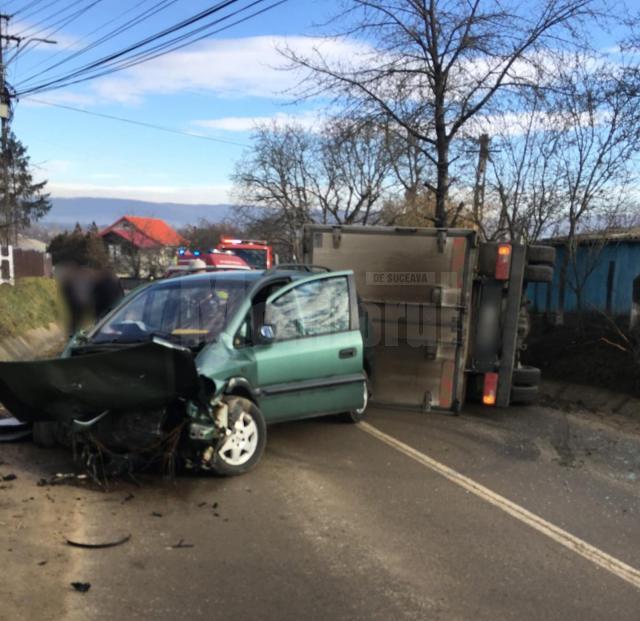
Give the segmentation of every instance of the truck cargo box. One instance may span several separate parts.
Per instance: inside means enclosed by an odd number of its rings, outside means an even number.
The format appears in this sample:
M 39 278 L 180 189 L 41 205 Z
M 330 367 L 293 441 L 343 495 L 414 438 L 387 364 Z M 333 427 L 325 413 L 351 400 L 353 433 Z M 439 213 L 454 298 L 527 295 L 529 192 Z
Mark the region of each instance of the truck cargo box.
M 455 229 L 447 232 L 435 229 L 411 229 L 369 226 L 332 227 L 311 225 L 305 229 L 305 261 L 332 269 L 354 269 L 360 301 L 367 312 L 372 333 L 366 335 L 367 345 L 374 348 L 373 398 L 379 403 L 434 409 L 458 410 L 464 399 L 464 376 L 469 334 L 469 312 L 473 273 L 477 253 L 474 230 Z

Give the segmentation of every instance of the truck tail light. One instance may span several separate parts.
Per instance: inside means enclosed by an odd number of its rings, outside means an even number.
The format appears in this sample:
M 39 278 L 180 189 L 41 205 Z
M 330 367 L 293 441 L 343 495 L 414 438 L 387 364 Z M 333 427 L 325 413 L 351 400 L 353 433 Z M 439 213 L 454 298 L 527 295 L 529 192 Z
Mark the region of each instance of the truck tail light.
M 512 249 L 511 244 L 498 244 L 495 273 L 495 278 L 498 280 L 509 280 Z
M 484 378 L 482 402 L 485 405 L 495 405 L 498 385 L 498 373 L 490 372 L 492 373 L 485 373 Z

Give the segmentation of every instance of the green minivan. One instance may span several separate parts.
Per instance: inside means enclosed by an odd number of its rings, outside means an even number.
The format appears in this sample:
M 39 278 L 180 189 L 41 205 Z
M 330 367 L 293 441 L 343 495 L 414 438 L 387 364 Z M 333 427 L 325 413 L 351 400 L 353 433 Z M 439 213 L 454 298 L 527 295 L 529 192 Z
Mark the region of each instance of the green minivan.
M 267 424 L 333 414 L 355 423 L 361 419 L 367 406 L 370 366 L 365 355 L 354 279 L 352 271 L 324 271 L 306 267 L 263 271 L 207 273 L 159 281 L 136 290 L 90 331 L 74 336 L 59 359 L 24 362 L 0 363 L 0 401 L 20 420 L 34 422 L 34 439 L 45 445 L 55 441 L 72 442 L 85 465 L 101 464 L 106 473 L 118 474 L 158 460 L 225 475 L 245 473 L 259 461 L 265 448 Z

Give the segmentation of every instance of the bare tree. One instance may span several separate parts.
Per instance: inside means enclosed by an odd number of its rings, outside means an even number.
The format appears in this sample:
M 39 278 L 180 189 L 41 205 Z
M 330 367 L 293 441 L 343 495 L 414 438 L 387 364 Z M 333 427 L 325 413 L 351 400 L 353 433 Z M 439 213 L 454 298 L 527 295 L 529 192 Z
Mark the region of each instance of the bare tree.
M 551 232 L 561 219 L 564 206 L 563 182 L 561 178 L 560 161 L 564 128 L 555 126 L 552 115 L 545 109 L 543 101 L 537 93 L 534 97 L 525 99 L 529 108 L 497 115 L 491 120 L 494 133 L 488 159 L 486 204 L 474 215 L 477 225 L 484 239 L 507 239 L 515 241 L 532 242 Z
M 627 203 L 631 180 L 634 176 L 633 163 L 640 144 L 640 82 L 637 68 L 620 63 L 600 62 L 588 55 L 580 55 L 558 64 L 558 88 L 552 104 L 565 124 L 559 151 L 561 181 L 564 186 L 564 213 L 566 241 L 559 281 L 559 312 L 563 315 L 569 267 L 573 266 L 576 278 L 572 281 L 577 298 L 581 295 L 575 288 L 579 284 L 577 258 L 578 235 L 589 229 L 601 230 L 610 224 Z
M 370 121 L 337 119 L 332 119 L 313 132 L 300 126 L 275 124 L 258 127 L 254 137 L 254 146 L 237 165 L 233 179 L 240 202 L 246 206 L 239 209 L 244 226 L 255 229 L 263 219 L 268 229 L 278 231 L 278 242 L 289 246 L 288 256 L 301 256 L 301 232 L 304 224 L 310 222 L 349 224 L 355 223 L 366 224 L 378 218 L 379 209 L 375 206 L 381 202 L 389 187 L 392 168 L 385 130 Z
M 523 3 L 517 0 L 348 0 L 346 9 L 338 20 L 351 25 L 339 34 L 362 40 L 363 52 L 348 60 L 334 60 L 319 50 L 307 56 L 289 48 L 283 51 L 294 67 L 308 69 L 305 96 L 330 93 L 339 103 L 348 102 L 358 112 L 391 120 L 412 136 L 435 168 L 435 182 L 424 181 L 435 196 L 435 217 L 437 225 L 446 227 L 448 196 L 451 183 L 450 172 L 452 143 L 470 120 L 485 109 L 499 90 L 525 83 L 551 41 L 555 50 L 563 44 L 561 34 L 575 29 L 581 17 L 588 14 L 593 0 L 541 0 L 535 3 Z

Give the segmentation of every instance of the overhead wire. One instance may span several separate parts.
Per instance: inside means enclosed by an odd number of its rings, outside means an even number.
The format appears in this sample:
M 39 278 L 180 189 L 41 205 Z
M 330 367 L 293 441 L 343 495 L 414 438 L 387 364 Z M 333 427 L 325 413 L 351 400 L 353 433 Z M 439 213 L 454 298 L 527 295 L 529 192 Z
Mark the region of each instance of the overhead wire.
M 105 43 L 145 21 L 155 15 L 175 4 L 178 0 L 161 0 L 124 23 L 113 29 L 80 49 L 76 50 L 68 56 L 23 79 L 16 83 L 16 86 L 29 82 L 42 75 L 80 56 Z M 43 59 L 38 63 L 29 67 L 31 71 L 59 56 L 79 43 L 85 41 L 92 35 L 119 20 L 129 13 L 151 0 L 142 0 L 114 18 L 106 22 L 88 33 L 73 45 L 69 45 L 47 58 Z
M 52 24 L 57 22 L 60 17 L 78 5 L 86 1 L 87 0 L 73 0 L 72 2 L 61 9 L 48 15 L 39 21 L 32 24 L 24 25 L 26 26 L 20 31 L 15 34 L 19 37 L 30 36 L 34 36 L 39 33 L 45 31 L 52 26 Z M 53 18 L 54 22 L 50 22 Z M 61 18 L 63 19 L 67 16 L 66 16 Z
M 101 66 L 118 59 L 122 54 L 121 52 L 113 55 L 109 61 L 93 63 L 90 67 L 80 69 L 73 73 L 40 85 L 23 89 L 17 95 L 24 95 L 37 92 L 44 92 L 84 82 L 129 68 L 183 48 L 245 22 L 289 1 L 287 0 L 279 0 L 267 6 L 220 28 L 210 31 L 211 27 L 267 0 L 253 0 L 255 1 L 229 15 L 224 16 L 190 32 L 160 44 L 151 50 L 143 50 L 136 56 L 124 59 L 117 65 L 108 66 L 101 71 L 90 73 L 92 71 L 99 70 Z M 203 35 L 193 38 L 194 32 L 206 31 Z M 81 75 L 88 72 L 90 75 Z
M 97 5 L 103 2 L 105 0 L 94 0 L 85 6 L 80 8 L 73 13 L 62 18 L 46 27 L 39 30 L 28 35 L 30 37 L 36 37 L 42 33 L 46 38 L 53 36 L 74 21 L 85 14 Z
M 76 76 L 80 74 L 91 70 L 125 55 L 172 33 L 185 28 L 239 1 L 240 0 L 223 0 L 192 16 L 174 25 L 159 32 L 149 36 L 118 51 L 94 61 L 73 71 L 65 76 L 54 79 L 44 84 L 43 86 L 48 86 Z
M 45 10 L 54 5 L 59 3 L 62 0 L 50 0 L 49 3 L 34 10 L 25 15 L 21 15 L 20 14 L 25 10 L 24 8 L 12 14 L 12 18 L 19 14 L 21 21 L 25 21 L 29 19 L 33 16 Z
M 248 144 L 205 135 L 181 130 L 169 127 L 119 116 L 101 113 L 41 99 L 28 96 L 29 101 L 43 105 L 49 106 L 93 116 L 148 128 L 169 133 L 181 135 L 208 141 L 242 147 L 248 147 Z
M 32 0 L 32 1 L 27 3 L 27 4 L 15 11 L 12 15 L 17 15 L 25 11 L 29 10 L 33 7 L 41 3 L 44 0 Z M 59 0 L 55 0 L 53 1 L 57 1 Z M 9 3 L 6 4 L 10 4 L 10 1 Z

